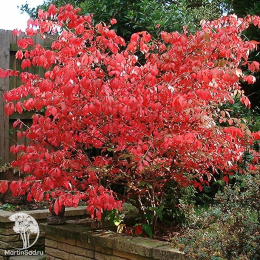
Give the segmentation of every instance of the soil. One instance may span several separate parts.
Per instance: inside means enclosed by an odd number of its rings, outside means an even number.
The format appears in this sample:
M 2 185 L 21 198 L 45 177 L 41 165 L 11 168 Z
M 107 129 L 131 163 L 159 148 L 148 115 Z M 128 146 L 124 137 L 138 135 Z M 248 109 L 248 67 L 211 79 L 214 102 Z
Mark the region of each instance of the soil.
M 180 234 L 181 229 L 179 227 L 173 226 L 157 226 L 155 233 L 153 235 L 153 239 L 155 239 L 163 241 L 171 242 L 171 240 L 175 237 Z M 144 230 L 139 230 L 137 231 L 136 227 L 130 226 L 125 226 L 121 232 L 127 235 L 136 236 L 149 237 L 145 232 Z
M 181 229 L 180 227 L 172 226 L 164 226 L 157 230 L 156 229 L 154 236 L 152 237 L 159 240 L 168 241 L 166 242 L 171 242 L 173 238 L 179 235 L 181 231 Z
M 8 203 L 4 203 L 0 202 L 0 210 L 10 211 L 14 212 L 21 211 L 35 210 L 42 209 L 48 209 L 49 205 L 50 204 L 46 202 L 38 203 L 29 203 L 17 205 Z

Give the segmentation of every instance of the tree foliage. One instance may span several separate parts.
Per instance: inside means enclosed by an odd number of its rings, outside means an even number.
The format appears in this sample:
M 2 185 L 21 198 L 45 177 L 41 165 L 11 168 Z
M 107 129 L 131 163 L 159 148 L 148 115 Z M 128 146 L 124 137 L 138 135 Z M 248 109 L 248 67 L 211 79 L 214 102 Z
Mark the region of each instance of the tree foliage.
M 54 210 L 57 214 L 63 206 L 77 206 L 80 200 L 84 200 L 92 217 L 100 218 L 104 211 L 121 207 L 121 202 L 111 188 L 112 184 L 120 184 L 126 187 L 125 199 L 130 198 L 134 201 L 145 224 L 155 224 L 168 182 L 174 181 L 183 187 L 192 184 L 201 190 L 203 185 L 208 183 L 215 174 L 223 174 L 223 180 L 228 182 L 228 176 L 239 170 L 239 164 L 243 156 L 255 139 L 260 139 L 260 132 L 254 133 L 245 128 L 240 120 L 228 120 L 228 125 L 216 124 L 216 120 L 222 122 L 227 111 L 220 111 L 219 106 L 233 101 L 234 94 L 240 93 L 242 103 L 250 107 L 249 99 L 240 91 L 240 79 L 252 84 L 255 80 L 252 74 L 244 75 L 239 68 L 242 62 L 252 73 L 259 70 L 259 63 L 248 59 L 249 52 L 257 47 L 256 41 L 243 41 L 239 35 L 251 24 L 260 26 L 260 20 L 257 16 L 238 19 L 234 15 L 210 22 L 202 21 L 201 30 L 194 33 L 162 32 L 159 40 L 154 39 L 145 31 L 133 34 L 128 44 L 107 25 L 101 23 L 93 24 L 91 15 L 80 15 L 79 10 L 67 5 L 57 10 L 52 4 L 46 12 L 39 10 L 38 19 L 29 21 L 26 36 L 18 41 L 18 45 L 21 49 L 16 53 L 16 58 L 22 60 L 22 69 L 32 66 L 39 66 L 49 70 L 42 76 L 27 72 L 10 71 L 0 70 L 0 76 L 20 76 L 23 85 L 4 94 L 7 103 L 5 109 L 6 114 L 21 113 L 25 110 L 34 112 L 32 125 L 18 134 L 31 139 L 28 145 L 16 145 L 11 148 L 12 152 L 19 153 L 18 159 L 11 164 L 27 175 L 21 180 L 12 182 L 10 188 L 14 196 L 26 194 L 29 201 L 54 201 Z M 56 35 L 50 49 L 34 44 L 32 37 L 37 34 L 47 38 Z M 145 56 L 144 62 L 140 64 L 135 52 L 142 52 Z M 258 171 L 257 165 L 250 163 L 249 167 L 251 171 Z M 6 190 L 6 183 L 1 181 L 0 189 L 1 193 Z M 19 127 L 24 123 L 19 120 L 14 123 L 14 127 Z M 148 219 L 147 212 L 152 212 L 153 217 Z M 115 24 L 116 20 L 112 19 L 110 24 Z
M 245 16 L 248 14 L 252 15 L 256 15 L 260 13 L 260 5 L 259 1 L 255 0 L 225 0 L 226 4 L 227 10 L 229 13 L 233 13 L 234 12 L 241 17 Z
M 226 0 L 227 12 L 230 13 L 234 13 L 239 17 L 243 17 L 247 15 L 247 14 L 254 15 L 260 15 L 260 2 L 255 0 L 251 0 L 247 1 L 243 0 L 237 0 L 233 1 L 229 0 Z M 259 89 L 260 83 L 260 75 L 258 72 L 256 75 L 256 81 L 253 85 L 243 84 L 243 88 L 245 92 L 249 97 L 251 102 L 252 102 L 253 107 L 257 107 L 256 106 L 260 107 L 260 93 Z M 249 28 L 244 32 L 243 33 L 243 37 L 250 40 L 255 40 L 259 42 L 260 42 L 260 33 L 258 29 L 253 26 L 249 26 Z M 259 56 L 259 50 L 255 50 L 252 54 L 251 52 L 250 59 L 253 60 L 260 61 Z
M 192 0 L 182 0 L 178 1 L 174 0 L 143 0 L 139 1 L 129 0 L 118 0 L 114 1 L 104 0 L 90 0 L 88 1 L 82 0 L 76 1 L 66 1 L 66 3 L 70 2 L 74 7 L 80 7 L 83 14 L 94 14 L 94 23 L 104 22 L 109 25 L 110 19 L 114 18 L 118 21 L 113 27 L 119 36 L 123 36 L 127 41 L 133 33 L 141 31 L 147 31 L 155 37 L 161 31 L 182 31 L 183 25 L 189 26 L 189 30 L 195 31 L 199 26 L 199 22 L 203 19 L 210 20 L 219 18 L 221 14 L 221 0 L 215 0 L 211 1 L 207 0 L 196 1 Z M 36 17 L 38 9 L 40 8 L 46 11 L 51 3 L 57 6 L 63 6 L 65 1 L 61 0 L 50 0 L 44 2 L 44 4 L 32 9 L 29 8 L 28 4 L 22 5 L 21 10 L 28 13 L 32 17 Z

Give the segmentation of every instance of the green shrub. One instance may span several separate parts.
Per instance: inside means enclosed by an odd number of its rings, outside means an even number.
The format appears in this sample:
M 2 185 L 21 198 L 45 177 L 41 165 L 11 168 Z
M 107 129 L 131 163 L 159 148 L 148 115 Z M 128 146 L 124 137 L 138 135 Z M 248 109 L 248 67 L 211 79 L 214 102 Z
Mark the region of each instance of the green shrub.
M 194 206 L 196 198 L 197 193 L 198 193 L 194 187 L 192 185 L 187 187 L 183 187 L 181 188 L 176 182 L 172 181 L 170 182 L 169 182 L 165 191 L 165 196 L 163 202 L 164 207 L 162 213 L 163 225 L 167 225 L 165 226 L 172 225 L 181 226 L 185 224 L 187 222 L 186 213 L 190 208 Z
M 226 259 L 255 260 L 260 258 L 260 175 L 235 175 L 235 184 L 226 186 L 223 192 L 219 192 L 215 198 L 215 205 L 210 207 L 206 210 L 194 211 L 189 217 L 189 223 L 179 236 L 175 237 L 173 241 L 173 245 L 185 251 L 187 255 L 190 259 L 211 259 L 209 260 Z

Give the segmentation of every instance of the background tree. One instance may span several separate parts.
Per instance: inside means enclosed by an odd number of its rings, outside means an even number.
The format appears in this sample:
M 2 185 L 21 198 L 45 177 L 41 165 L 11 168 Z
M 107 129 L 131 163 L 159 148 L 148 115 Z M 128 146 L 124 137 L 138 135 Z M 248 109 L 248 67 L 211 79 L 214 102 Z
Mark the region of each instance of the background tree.
M 94 14 L 94 18 L 95 23 L 104 22 L 108 25 L 111 18 L 115 18 L 118 22 L 113 27 L 119 36 L 123 36 L 127 41 L 134 32 L 147 31 L 154 36 L 158 36 L 160 31 L 182 31 L 184 25 L 188 27 L 190 31 L 194 31 L 199 28 L 199 23 L 201 19 L 212 20 L 218 18 L 222 12 L 220 0 L 215 0 L 211 1 L 207 0 L 202 0 L 198 1 L 192 0 L 149 0 L 142 0 L 138 1 L 130 0 L 118 0 L 114 1 L 106 0 L 82 0 L 74 1 L 51 0 L 43 2 L 45 3 L 35 8 L 29 8 L 28 4 L 21 6 L 21 10 L 28 13 L 32 17 L 36 17 L 39 8 L 47 10 L 50 3 L 54 4 L 57 6 L 64 6 L 64 2 L 72 4 L 75 7 L 80 7 L 85 14 Z
M 253 15 L 260 15 L 260 2 L 257 0 L 226 0 L 226 10 L 228 14 L 234 13 L 239 17 L 244 17 L 248 14 Z M 243 89 L 248 97 L 249 97 L 252 104 L 252 107 L 255 108 L 256 106 L 260 107 L 260 75 L 258 72 L 256 75 L 256 81 L 253 85 L 249 85 L 246 83 L 242 83 Z M 254 26 L 250 26 L 244 33 L 243 31 L 243 36 L 245 39 L 254 40 L 260 42 L 260 32 Z M 250 54 L 250 58 L 251 60 L 255 60 L 259 62 L 260 60 L 259 50 L 256 50 Z

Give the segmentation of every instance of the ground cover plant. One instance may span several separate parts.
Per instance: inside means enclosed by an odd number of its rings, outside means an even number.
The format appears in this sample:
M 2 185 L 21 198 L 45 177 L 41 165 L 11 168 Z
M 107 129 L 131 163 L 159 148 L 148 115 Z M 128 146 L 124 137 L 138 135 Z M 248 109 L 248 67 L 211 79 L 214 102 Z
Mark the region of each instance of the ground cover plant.
M 260 204 L 259 199 L 260 179 L 260 175 L 246 174 L 237 174 L 233 176 L 236 180 L 234 184 L 230 184 L 224 188 L 223 192 L 218 192 L 215 197 L 215 201 L 214 205 L 206 209 L 191 211 L 187 215 L 189 224 L 177 235 L 173 239 L 173 245 L 178 248 L 185 251 L 188 259 L 208 259 L 212 260 L 235 259 L 254 260 L 259 259 L 260 253 Z
M 48 70 L 44 76 L 23 71 L 0 70 L 0 76 L 20 76 L 23 85 L 4 94 L 6 102 L 5 111 L 7 115 L 29 111 L 34 111 L 32 125 L 18 134 L 30 139 L 29 146 L 17 145 L 10 149 L 20 157 L 11 164 L 27 175 L 22 179 L 11 183 L 9 187 L 14 196 L 26 194 L 28 201 L 50 201 L 56 215 L 65 206 L 77 206 L 80 201 L 86 201 L 87 208 L 91 215 L 100 219 L 104 212 L 116 209 L 121 210 L 122 201 L 129 200 L 138 208 L 142 227 L 151 237 L 158 219 L 162 218 L 163 203 L 166 189 L 171 181 L 182 187 L 192 185 L 199 190 L 209 184 L 214 175 L 223 175 L 223 181 L 228 182 L 229 176 L 238 170 L 244 154 L 260 136 L 259 132 L 253 133 L 237 118 L 229 118 L 227 108 L 220 109 L 221 105 L 234 102 L 234 96 L 239 95 L 240 100 L 245 106 L 250 107 L 250 102 L 240 89 L 240 81 L 252 83 L 256 80 L 252 74 L 259 69 L 259 63 L 248 59 L 249 52 L 257 48 L 257 41 L 242 41 L 241 34 L 251 23 L 260 27 L 260 17 L 250 16 L 240 19 L 233 15 L 210 22 L 201 21 L 201 31 L 191 34 L 184 28 L 184 33 L 172 32 L 162 32 L 160 40 L 154 40 L 150 34 L 144 31 L 132 35 L 129 44 L 104 23 L 92 24 L 92 15 L 80 16 L 80 10 L 67 5 L 58 9 L 51 4 L 47 12 L 39 11 L 37 20 L 29 20 L 26 35 L 17 42 L 20 48 L 15 57 L 22 60 L 21 65 L 24 70 L 31 66 L 40 66 Z M 50 50 L 39 45 L 35 45 L 31 37 L 37 34 L 54 39 Z M 255 152 L 255 161 L 247 162 L 247 166 L 252 172 L 260 170 L 257 161 L 257 152 Z M 8 188 L 7 182 L 0 181 L 0 190 L 3 194 Z M 123 187 L 120 196 L 112 190 L 115 185 Z M 242 64 L 248 67 L 249 71 L 246 75 L 238 68 Z M 25 123 L 17 119 L 13 126 L 18 128 Z M 137 52 L 143 56 L 138 60 Z M 226 126 L 217 123 L 228 122 Z M 110 23 L 115 24 L 116 20 L 112 19 Z

